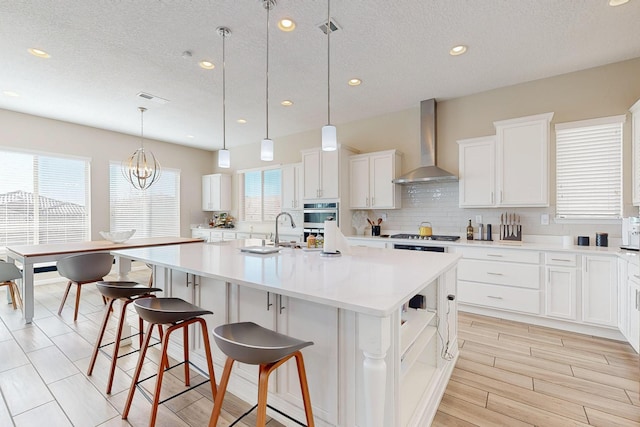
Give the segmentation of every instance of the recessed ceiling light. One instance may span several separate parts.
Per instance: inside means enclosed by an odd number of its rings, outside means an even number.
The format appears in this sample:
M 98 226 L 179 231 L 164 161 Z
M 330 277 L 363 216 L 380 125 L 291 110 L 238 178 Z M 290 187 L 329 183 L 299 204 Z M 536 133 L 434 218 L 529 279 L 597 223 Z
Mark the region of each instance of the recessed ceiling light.
M 239 119 L 238 118 L 237 123 L 242 124 L 246 124 L 247 122 L 247 120 L 245 119 Z
M 288 18 L 282 18 L 278 23 L 278 28 L 283 31 L 285 32 L 289 32 L 294 30 L 296 26 L 295 22 L 292 19 Z
M 467 47 L 464 45 L 459 45 L 452 47 L 449 53 L 451 54 L 449 55 L 455 56 L 463 54 L 467 51 Z
M 44 58 L 50 58 L 50 54 L 47 53 L 47 52 L 40 49 L 34 48 L 30 48 L 29 47 L 28 52 L 37 57 Z
M 194 137 L 194 135 L 188 134 L 185 136 L 190 139 L 193 139 Z
M 212 62 L 204 60 L 203 60 L 199 62 L 199 66 L 204 69 L 210 70 L 215 68 L 215 66 Z
M 292 106 L 293 104 L 294 103 L 290 100 L 283 100 L 281 103 L 281 105 L 285 106 L 289 107 L 287 106 Z
M 628 3 L 629 0 L 609 0 L 609 5 L 613 7 L 622 5 Z
M 359 86 L 362 82 L 362 80 L 358 78 L 353 78 L 348 81 L 348 85 L 353 86 Z
M 8 90 L 6 90 L 2 92 L 5 96 L 14 97 L 18 97 L 21 95 L 16 92 Z

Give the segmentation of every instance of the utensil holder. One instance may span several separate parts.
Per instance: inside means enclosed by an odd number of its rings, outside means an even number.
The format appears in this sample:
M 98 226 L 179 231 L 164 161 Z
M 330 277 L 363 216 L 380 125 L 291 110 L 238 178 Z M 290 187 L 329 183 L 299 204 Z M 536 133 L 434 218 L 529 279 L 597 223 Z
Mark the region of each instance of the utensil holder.
M 374 236 L 380 236 L 381 228 L 381 226 L 377 225 L 372 225 L 371 228 L 371 235 Z

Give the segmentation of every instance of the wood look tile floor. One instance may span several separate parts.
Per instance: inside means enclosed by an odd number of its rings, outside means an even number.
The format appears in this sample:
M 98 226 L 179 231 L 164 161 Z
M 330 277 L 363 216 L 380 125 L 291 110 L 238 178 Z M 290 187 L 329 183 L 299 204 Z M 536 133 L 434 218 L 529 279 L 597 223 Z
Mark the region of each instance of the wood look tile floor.
M 121 415 L 137 360 L 138 352 L 119 359 L 111 395 L 105 395 L 110 360 L 103 355 L 99 354 L 92 377 L 85 375 L 104 311 L 101 295 L 93 284 L 83 285 L 78 320 L 73 322 L 73 307 L 76 292 L 73 286 L 61 317 L 56 314 L 67 282 L 56 273 L 36 274 L 36 280 L 49 277 L 54 279 L 55 283 L 36 286 L 35 293 L 36 300 L 34 322 L 29 325 L 25 324 L 20 310 L 13 310 L 11 304 L 0 304 L 0 427 L 64 427 L 68 426 L 85 427 L 100 426 L 105 427 L 148 426 L 151 404 L 137 391 L 128 420 L 122 420 Z M 211 391 L 206 384 L 160 406 L 156 426 L 161 427 L 184 427 L 207 426 L 213 406 Z M 228 426 L 252 406 L 227 392 L 219 425 L 223 427 Z M 163 396 L 183 387 L 181 377 L 182 369 L 174 369 L 165 374 L 163 385 Z M 149 350 L 143 376 L 154 374 L 157 367 L 158 353 L 157 346 Z M 149 270 L 144 267 L 130 274 L 131 279 L 146 283 L 149 278 Z M 255 426 L 255 411 L 236 425 L 243 427 Z M 117 322 L 111 320 L 107 333 L 113 338 Z M 273 427 L 283 426 L 277 421 L 269 418 L 266 426 Z M 135 315 L 131 306 L 131 325 L 137 324 Z M 151 392 L 155 381 L 151 380 L 144 385 Z M 194 370 L 191 383 L 196 383 L 198 375 Z M 5 301 L 5 293 L 0 291 L 0 301 Z M 109 275 L 108 279 L 116 280 L 116 275 Z M 216 373 L 219 382 L 222 370 Z M 132 349 L 125 347 L 120 354 Z
M 625 426 L 640 426 L 640 368 L 638 356 L 627 343 L 461 312 L 459 316 L 459 345 L 460 355 L 434 421 L 433 426 Z
M 459 336 L 460 356 L 432 426 L 640 426 L 640 374 L 638 357 L 628 344 L 619 342 L 482 316 L 459 313 Z M 66 283 L 62 279 L 36 287 L 36 312 L 33 324 L 26 326 L 19 311 L 14 311 L 10 304 L 0 304 L 0 426 L 34 427 L 47 426 L 100 426 L 104 427 L 147 426 L 150 404 L 137 392 L 128 421 L 120 418 L 137 358 L 137 353 L 120 359 L 111 396 L 104 393 L 109 360 L 100 354 L 92 377 L 87 377 L 86 370 L 104 310 L 100 295 L 94 285 L 83 285 L 78 322 L 73 322 L 73 289 L 61 317 L 56 314 Z M 206 426 L 213 406 L 210 390 L 203 386 L 161 406 L 157 426 L 196 427 Z M 227 426 L 251 406 L 227 393 L 220 426 Z M 180 387 L 179 370 L 173 370 L 165 378 L 166 391 Z M 156 348 L 149 350 L 146 372 L 153 373 L 158 359 Z M 132 272 L 131 279 L 144 282 L 149 278 L 148 269 Z M 249 416 L 238 425 L 242 427 L 255 425 L 255 417 Z M 269 420 L 268 427 L 282 426 L 275 420 Z M 45 273 L 56 279 L 58 273 Z M 115 326 L 111 321 L 111 335 Z

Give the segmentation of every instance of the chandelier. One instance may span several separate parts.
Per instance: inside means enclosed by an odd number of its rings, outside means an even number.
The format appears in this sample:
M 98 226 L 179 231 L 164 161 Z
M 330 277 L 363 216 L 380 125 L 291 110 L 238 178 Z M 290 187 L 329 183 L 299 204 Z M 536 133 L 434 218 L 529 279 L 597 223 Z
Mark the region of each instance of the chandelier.
M 161 172 L 160 164 L 154 155 L 151 151 L 145 151 L 144 146 L 144 126 L 143 117 L 144 113 L 147 109 L 143 107 L 138 107 L 141 114 L 141 129 L 140 146 L 129 158 L 122 162 L 122 172 L 125 179 L 135 188 L 141 190 L 145 190 L 160 178 Z

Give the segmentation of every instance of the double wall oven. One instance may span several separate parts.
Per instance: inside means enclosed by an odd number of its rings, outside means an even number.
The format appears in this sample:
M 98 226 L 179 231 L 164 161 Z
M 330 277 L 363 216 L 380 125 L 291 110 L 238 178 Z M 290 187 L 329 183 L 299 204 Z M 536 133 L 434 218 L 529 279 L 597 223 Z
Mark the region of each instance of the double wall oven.
M 303 212 L 304 242 L 310 234 L 324 234 L 324 221 L 330 217 L 337 221 L 337 225 L 340 226 L 339 217 L 338 202 L 327 202 L 323 203 L 304 203 Z

